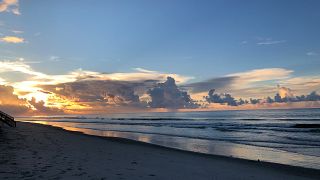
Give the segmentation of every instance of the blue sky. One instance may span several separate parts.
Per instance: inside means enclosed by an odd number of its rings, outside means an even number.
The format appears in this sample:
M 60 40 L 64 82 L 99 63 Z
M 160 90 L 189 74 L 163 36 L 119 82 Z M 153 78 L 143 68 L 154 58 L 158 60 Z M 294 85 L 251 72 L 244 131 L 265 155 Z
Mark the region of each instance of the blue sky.
M 279 67 L 292 69 L 301 74 L 312 74 L 318 71 L 315 66 L 319 67 L 319 57 L 308 56 L 307 52 L 320 52 L 320 22 L 319 1 L 222 1 L 89 1 L 85 0 L 73 1 L 45 1 L 37 0 L 25 1 L 21 0 L 20 5 L 21 16 L 14 16 L 10 13 L 0 14 L 1 19 L 11 29 L 17 29 L 23 31 L 27 44 L 1 47 L 3 56 L 10 56 L 23 57 L 27 60 L 44 62 L 33 66 L 47 73 L 61 73 L 80 68 L 103 72 L 131 71 L 136 67 L 166 72 L 173 72 L 193 76 L 199 79 L 204 79 L 253 69 Z M 54 62 L 49 61 L 52 56 L 60 57 L 62 61 Z M 15 53 L 3 53 L 3 51 L 13 49 Z M 270 44 L 261 45 L 257 44 L 270 41 Z
M 303 94 L 320 90 L 320 35 L 320 2 L 316 0 L 204 0 L 200 1 L 192 0 L 163 0 L 159 1 L 141 0 L 89 0 L 66 1 L 62 0 L 1 0 L 0 5 L 0 64 L 4 67 L 0 74 L 0 84 L 6 84 L 21 90 L 28 85 L 31 92 L 29 99 L 34 95 L 42 100 L 46 100 L 45 96 L 37 94 L 40 87 L 35 85 L 35 79 L 40 83 L 52 75 L 49 79 L 60 78 L 59 83 L 69 82 L 66 78 L 77 80 L 76 75 L 89 74 L 101 78 L 106 78 L 104 73 L 116 80 L 135 80 L 148 77 L 153 77 L 157 80 L 165 80 L 164 76 L 173 76 L 179 84 L 185 84 L 189 87 L 194 86 L 199 82 L 206 82 L 205 87 L 211 87 L 223 92 L 233 93 L 237 97 L 262 97 L 275 94 L 278 84 L 291 88 L 295 95 Z

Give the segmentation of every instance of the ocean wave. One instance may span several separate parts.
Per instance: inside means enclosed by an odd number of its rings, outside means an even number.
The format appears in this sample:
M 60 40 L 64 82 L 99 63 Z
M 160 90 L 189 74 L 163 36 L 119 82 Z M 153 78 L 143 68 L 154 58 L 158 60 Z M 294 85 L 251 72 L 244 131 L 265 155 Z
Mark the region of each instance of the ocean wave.
M 105 129 L 86 127 L 78 127 L 78 128 L 94 130 L 101 131 L 109 131 L 118 132 L 131 133 L 135 133 L 149 135 L 160 135 L 172 137 L 185 138 L 199 139 L 204 140 L 221 141 L 230 142 L 234 143 L 261 146 L 262 145 L 257 145 L 257 143 L 269 143 L 281 145 L 283 145 L 278 147 L 298 146 L 320 147 L 320 142 L 306 141 L 302 139 L 301 140 L 295 139 L 291 139 L 295 141 L 291 141 L 289 142 L 274 140 L 260 140 L 246 139 L 232 138 L 234 137 L 224 138 L 207 137 L 201 136 L 195 136 L 184 134 L 174 134 L 170 133 L 152 132 L 141 131 L 127 130 L 119 130 Z M 274 146 L 262 146 L 265 147 L 276 147 Z
M 318 128 L 319 129 L 320 128 L 320 124 L 295 124 L 295 125 L 291 127 L 296 128 Z

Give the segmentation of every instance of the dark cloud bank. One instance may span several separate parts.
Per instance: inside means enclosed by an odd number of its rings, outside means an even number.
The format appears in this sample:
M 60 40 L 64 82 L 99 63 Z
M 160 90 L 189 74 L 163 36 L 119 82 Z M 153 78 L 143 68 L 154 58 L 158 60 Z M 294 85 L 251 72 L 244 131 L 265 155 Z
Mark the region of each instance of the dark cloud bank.
M 78 102 L 86 103 L 87 102 L 103 102 L 107 104 L 129 105 L 139 103 L 139 96 L 135 94 L 135 91 L 139 91 L 139 89 L 143 88 L 148 85 L 148 83 L 138 82 L 115 81 L 107 80 L 90 80 L 88 81 L 80 81 L 69 83 L 58 84 L 58 85 L 45 86 L 41 87 L 47 91 L 52 92 L 58 95 L 73 101 Z
M 314 91 L 307 95 L 304 95 L 292 97 L 284 97 L 282 98 L 278 93 L 273 97 L 275 98 L 267 97 L 265 100 L 261 99 L 257 99 L 251 98 L 248 100 L 239 99 L 237 100 L 229 94 L 226 93 L 222 94 L 215 94 L 215 90 L 213 89 L 209 91 L 208 96 L 204 97 L 207 102 L 210 103 L 215 103 L 226 104 L 230 106 L 237 106 L 245 104 L 251 104 L 270 103 L 268 104 L 275 103 L 284 103 L 295 102 L 314 101 L 320 101 L 320 95 L 319 95 Z
M 107 80 L 103 81 L 99 80 L 82 81 L 67 83 L 51 86 L 42 86 L 47 91 L 52 92 L 58 95 L 68 99 L 74 101 L 82 103 L 95 103 L 107 105 L 114 105 L 129 106 L 142 107 L 178 109 L 185 108 L 195 108 L 199 106 L 193 102 L 193 101 L 188 93 L 180 90 L 176 84 L 174 78 L 168 77 L 165 83 L 157 83 L 157 81 L 151 80 L 137 82 L 119 81 L 115 81 Z M 152 100 L 149 103 L 140 101 L 140 97 L 144 94 L 148 94 Z
M 140 81 L 133 82 L 125 81 L 99 80 L 94 80 L 78 81 L 69 83 L 65 83 L 52 86 L 47 86 L 41 87 L 48 91 L 68 99 L 81 103 L 86 103 L 90 102 L 92 105 L 96 104 L 100 106 L 105 105 L 132 106 L 140 108 L 165 108 L 172 109 L 195 108 L 202 107 L 192 99 L 188 93 L 181 89 L 188 89 L 194 92 L 201 92 L 210 90 L 207 96 L 204 97 L 205 102 L 210 103 L 214 103 L 225 104 L 231 106 L 238 106 L 246 104 L 275 103 L 310 101 L 318 101 L 320 100 L 319 96 L 315 91 L 305 96 L 288 97 L 282 98 L 277 93 L 274 98 L 268 97 L 265 99 L 259 99 L 251 98 L 247 100 L 239 99 L 235 99 L 231 94 L 225 93 L 217 94 L 212 87 L 216 87 L 222 89 L 230 86 L 237 77 L 225 77 L 212 79 L 202 82 L 188 84 L 178 87 L 174 79 L 168 76 L 166 81 L 162 83 L 154 80 Z M 148 94 L 152 98 L 150 102 L 141 101 L 140 98 L 143 94 Z
M 54 94 L 64 99 L 82 104 L 87 104 L 94 108 L 95 107 L 119 106 L 139 108 L 151 108 L 186 109 L 203 107 L 192 99 L 188 93 L 181 89 L 190 88 L 192 92 L 203 92 L 204 90 L 213 86 L 218 87 L 226 87 L 233 81 L 235 77 L 229 77 L 225 79 L 213 79 L 208 81 L 190 84 L 178 87 L 174 79 L 169 76 L 166 81 L 162 83 L 152 80 L 132 82 L 124 81 L 100 80 L 90 80 L 73 82 L 47 86 L 42 86 L 43 93 Z M 4 111 L 11 114 L 24 114 L 28 113 L 41 114 L 63 114 L 64 110 L 45 106 L 44 101 L 36 102 L 35 97 L 30 100 L 20 99 L 14 92 L 14 87 L 8 86 L 0 85 L 0 110 Z M 264 99 L 258 99 L 250 98 L 249 100 L 235 99 L 231 94 L 225 93 L 217 94 L 215 89 L 211 89 L 204 98 L 204 102 L 209 103 L 214 103 L 225 104 L 231 106 L 239 106 L 247 104 L 276 103 L 302 102 L 307 101 L 320 101 L 320 96 L 315 91 L 307 95 L 295 96 L 289 96 L 282 98 L 278 93 L 273 97 L 268 97 Z M 150 96 L 150 102 L 140 100 L 140 97 L 146 94 Z

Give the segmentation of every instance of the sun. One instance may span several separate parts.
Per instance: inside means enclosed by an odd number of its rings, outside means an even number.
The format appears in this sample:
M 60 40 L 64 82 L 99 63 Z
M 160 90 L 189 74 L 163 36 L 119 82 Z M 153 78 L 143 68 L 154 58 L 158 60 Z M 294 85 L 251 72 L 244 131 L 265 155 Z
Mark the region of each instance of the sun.
M 38 102 L 42 101 L 46 103 L 47 102 L 50 95 L 50 94 L 45 93 L 41 92 L 33 92 L 31 93 L 30 93 L 24 96 L 24 98 L 25 98 L 29 100 L 32 100 L 30 99 L 35 98 L 36 100 L 36 102 Z

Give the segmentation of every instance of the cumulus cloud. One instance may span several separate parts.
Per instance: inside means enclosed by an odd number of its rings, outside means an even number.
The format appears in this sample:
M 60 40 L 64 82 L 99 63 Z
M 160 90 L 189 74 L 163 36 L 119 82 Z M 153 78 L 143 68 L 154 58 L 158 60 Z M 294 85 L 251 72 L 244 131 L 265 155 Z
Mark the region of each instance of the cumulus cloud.
M 312 92 L 308 95 L 307 96 L 303 96 L 303 95 L 299 97 L 298 95 L 297 98 L 297 99 L 301 101 L 305 100 L 306 101 L 320 101 L 320 95 L 316 93 L 318 92 L 314 91 Z
M 20 15 L 21 14 L 19 10 L 19 1 L 17 0 L 2 0 L 2 2 L 0 2 L 0 12 L 10 12 L 16 15 Z
M 234 97 L 233 97 L 229 94 L 226 93 L 222 94 L 217 94 L 215 93 L 215 89 L 211 89 L 208 94 L 209 95 L 205 97 L 205 98 L 208 103 L 215 103 L 226 104 L 230 106 L 237 106 L 238 104 Z M 243 103 L 243 101 L 240 102 Z
M 49 85 L 55 85 L 65 83 L 80 81 L 123 81 L 130 82 L 143 81 L 151 83 L 152 81 L 156 82 L 165 80 L 167 76 L 171 76 L 175 78 L 179 83 L 183 83 L 190 79 L 190 77 L 188 77 L 176 74 L 171 74 L 145 70 L 142 73 L 141 70 L 136 72 L 120 73 L 103 73 L 91 71 L 84 70 L 80 69 L 72 71 L 66 74 L 56 75 L 48 75 L 44 73 L 34 70 L 30 65 L 23 61 L 0 61 L 0 73 L 6 73 L 6 74 L 14 72 L 17 73 L 21 73 L 25 77 L 29 77 L 25 80 L 16 82 L 12 82 L 13 86 L 19 91 L 28 91 L 33 93 L 37 93 L 41 90 L 40 86 Z M 31 99 L 31 97 L 28 98 Z
M 79 69 L 64 74 L 50 75 L 35 70 L 26 62 L 23 59 L 18 61 L 0 61 L 0 84 L 13 86 L 15 94 L 19 95 L 24 105 L 30 106 L 32 111 L 43 112 L 58 113 L 57 109 L 52 109 L 54 106 L 64 110 L 84 108 L 94 110 L 99 109 L 103 110 L 107 108 L 114 107 L 138 108 L 142 109 L 163 108 L 175 109 L 182 108 L 195 108 L 200 106 L 197 103 L 223 104 L 225 106 L 230 106 L 272 104 L 288 102 L 305 102 L 315 98 L 317 94 L 309 94 L 310 91 L 316 91 L 320 86 L 320 76 L 297 77 L 293 77 L 293 71 L 288 69 L 278 68 L 257 69 L 243 72 L 230 74 L 219 78 L 215 78 L 204 81 L 192 83 L 186 83 L 191 77 L 137 68 L 132 72 L 118 73 L 104 73 Z M 217 94 L 213 91 L 207 95 L 205 94 L 211 89 L 215 89 L 220 92 L 229 92 L 225 93 Z M 277 84 L 284 85 L 278 88 L 279 97 L 275 98 L 276 88 Z M 192 96 L 183 91 L 187 88 Z M 295 96 L 295 94 L 307 94 L 309 95 L 301 96 Z M 192 100 L 196 97 L 197 101 Z M 203 96 L 207 96 L 204 100 Z
M 0 85 L 0 104 L 16 104 L 25 105 L 25 100 L 19 98 L 18 96 L 14 94 L 14 88 L 12 86 Z
M 186 108 L 193 108 L 198 107 L 187 93 L 179 90 L 173 78 L 169 77 L 165 83 L 158 83 L 158 80 L 127 81 L 107 80 L 80 80 L 73 82 L 51 85 L 40 86 L 47 92 L 52 93 L 62 99 L 66 99 L 66 100 L 91 107 L 114 106 L 121 106 L 141 108 L 147 108 L 147 101 L 141 101 L 140 98 L 146 95 L 149 95 L 151 100 L 149 104 L 151 108 L 167 108 L 171 109 Z
M 24 41 L 25 43 L 24 38 L 13 36 L 7 36 L 0 38 L 0 39 L 2 42 L 11 43 L 17 44 L 20 43 L 24 43 Z
M 281 87 L 280 85 L 276 86 L 278 87 L 278 93 L 281 98 L 290 98 L 294 97 L 293 91 L 289 88 L 285 87 Z
M 259 104 L 261 101 L 261 99 L 250 98 L 249 103 L 252 104 Z
M 273 101 L 270 102 L 274 102 L 280 103 L 289 102 L 297 102 L 314 101 L 320 101 L 320 95 L 318 95 L 316 91 L 313 91 L 307 95 L 303 95 L 297 96 L 294 95 L 292 90 L 291 89 L 286 87 L 282 87 L 278 86 L 278 92 L 275 96 Z
M 3 111 L 7 113 L 16 115 L 17 114 L 21 114 L 26 113 L 30 110 L 29 109 L 25 100 L 24 99 L 20 99 L 17 95 L 14 94 L 14 88 L 10 86 L 0 85 L 0 107 L 1 111 Z
M 289 88 L 281 86 L 277 86 L 278 91 L 272 99 L 270 96 L 262 99 L 257 99 L 252 97 L 248 100 L 244 100 L 241 98 L 237 100 L 230 94 L 226 93 L 216 94 L 214 89 L 210 90 L 208 94 L 208 96 L 204 96 L 204 99 L 209 103 L 213 103 L 224 104 L 230 106 L 232 106 L 249 105 L 247 104 L 263 106 L 266 104 L 281 103 L 295 103 L 299 102 L 301 108 L 301 102 L 306 102 L 304 103 L 310 107 L 311 107 L 309 102 L 316 101 L 320 101 L 320 95 L 315 91 L 313 91 L 307 95 L 303 95 L 297 96 L 294 95 L 292 90 Z M 316 104 L 317 106 L 320 104 Z
M 32 106 L 33 106 L 33 107 L 35 111 L 32 113 L 37 113 L 37 115 L 42 114 L 62 114 L 64 113 L 63 110 L 53 107 L 49 107 L 45 106 L 45 102 L 43 101 L 38 101 L 38 103 L 34 97 L 32 99 L 27 102 Z
M 198 108 L 196 107 L 200 106 L 193 101 L 188 93 L 180 90 L 177 86 L 174 79 L 175 78 L 167 77 L 167 80 L 163 83 L 159 83 L 153 88 L 148 91 L 148 95 L 149 94 L 151 98 L 151 102 L 149 102 L 150 107 L 155 108 L 167 108 L 171 109 L 190 108 Z
M 0 61 L 0 75 L 5 74 L 5 79 L 1 79 L 2 83 L 6 83 L 14 86 L 16 93 L 30 101 L 29 104 L 33 102 L 31 98 L 35 97 L 37 101 L 43 101 L 51 106 L 62 108 L 66 106 L 71 107 L 91 107 L 111 105 L 120 106 L 142 106 L 146 107 L 146 103 L 140 101 L 140 96 L 144 101 L 148 101 L 147 90 L 155 86 L 159 82 L 165 80 L 169 76 L 173 76 L 180 83 L 186 82 L 190 77 L 183 76 L 176 74 L 170 74 L 147 70 L 140 68 L 134 72 L 122 73 L 103 73 L 79 69 L 62 75 L 49 75 L 35 70 L 28 64 L 24 61 Z M 19 73 L 23 79 L 15 78 Z M 6 81 L 10 74 L 12 74 L 8 82 Z

